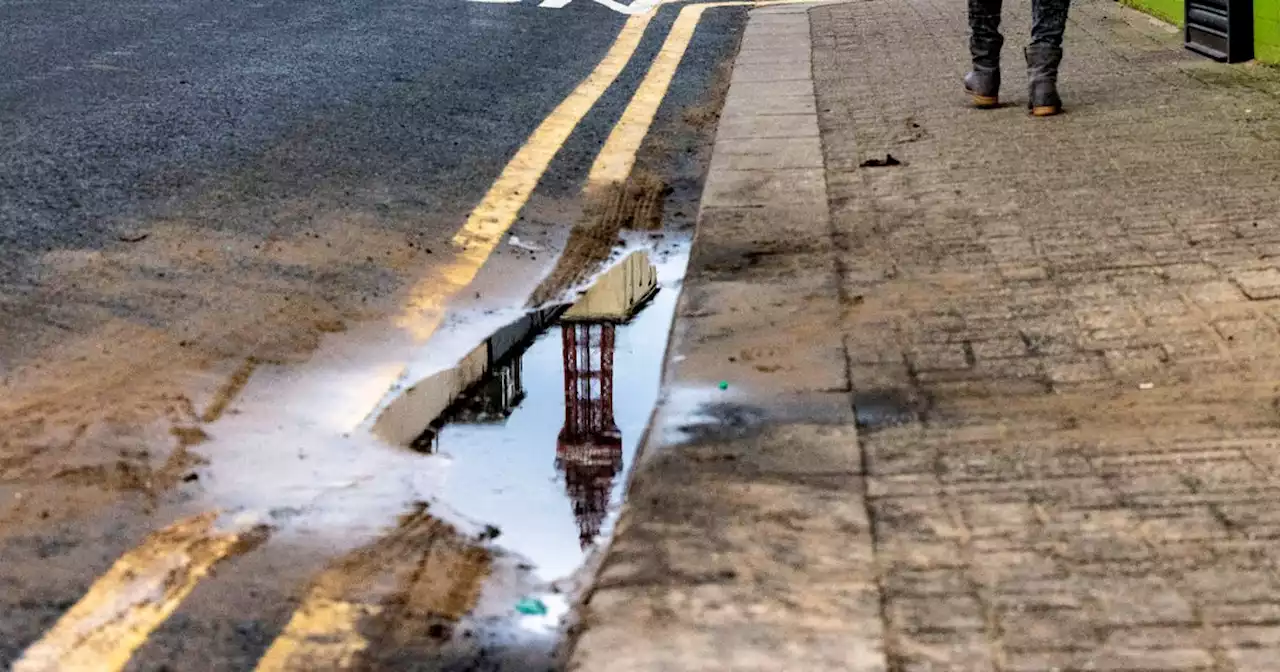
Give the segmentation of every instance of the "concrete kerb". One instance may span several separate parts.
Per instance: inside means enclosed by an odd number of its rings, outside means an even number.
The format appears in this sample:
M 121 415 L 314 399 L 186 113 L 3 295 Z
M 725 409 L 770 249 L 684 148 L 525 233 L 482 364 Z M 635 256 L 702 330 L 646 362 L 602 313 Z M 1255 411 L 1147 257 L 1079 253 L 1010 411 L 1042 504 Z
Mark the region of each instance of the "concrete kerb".
M 569 659 L 569 669 L 585 671 L 801 669 L 886 670 L 881 612 L 858 440 L 839 325 L 842 308 L 817 121 L 808 13 L 816 4 L 753 9 L 731 81 L 704 190 L 688 277 L 682 291 L 663 380 L 663 393 L 630 480 L 628 501 L 585 604 Z

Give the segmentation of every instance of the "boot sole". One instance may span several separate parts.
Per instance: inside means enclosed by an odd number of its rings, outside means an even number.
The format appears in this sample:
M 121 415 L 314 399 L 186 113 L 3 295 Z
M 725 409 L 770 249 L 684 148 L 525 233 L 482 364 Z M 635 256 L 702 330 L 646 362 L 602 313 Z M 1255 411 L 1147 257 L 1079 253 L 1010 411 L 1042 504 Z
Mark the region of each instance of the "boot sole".
M 1054 106 L 1036 106 L 1031 108 L 1030 112 L 1032 116 L 1039 117 L 1043 117 L 1054 116 L 1061 113 L 1061 108 Z
M 970 93 L 974 107 L 981 109 L 991 109 L 999 107 L 999 101 L 998 97 L 981 95 L 971 92 Z

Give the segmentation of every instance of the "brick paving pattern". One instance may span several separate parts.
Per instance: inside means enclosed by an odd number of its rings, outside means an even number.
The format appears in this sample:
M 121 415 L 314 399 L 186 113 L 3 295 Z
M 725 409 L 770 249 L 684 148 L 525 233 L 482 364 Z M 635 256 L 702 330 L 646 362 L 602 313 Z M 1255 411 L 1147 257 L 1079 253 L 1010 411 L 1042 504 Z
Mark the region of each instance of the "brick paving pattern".
M 1005 110 L 969 111 L 959 83 L 967 61 L 964 3 L 947 0 L 865 0 L 813 10 L 813 64 L 834 234 L 840 253 L 850 385 L 863 423 L 861 434 L 890 671 L 1202 670 L 1256 672 L 1280 669 L 1280 275 L 1280 104 L 1268 75 L 1207 63 L 1179 49 L 1178 37 L 1108 0 L 1074 3 L 1061 84 L 1069 114 L 1048 120 L 1027 117 L 1021 49 L 1029 29 L 1029 2 L 1006 6 Z M 860 167 L 888 152 L 905 166 Z

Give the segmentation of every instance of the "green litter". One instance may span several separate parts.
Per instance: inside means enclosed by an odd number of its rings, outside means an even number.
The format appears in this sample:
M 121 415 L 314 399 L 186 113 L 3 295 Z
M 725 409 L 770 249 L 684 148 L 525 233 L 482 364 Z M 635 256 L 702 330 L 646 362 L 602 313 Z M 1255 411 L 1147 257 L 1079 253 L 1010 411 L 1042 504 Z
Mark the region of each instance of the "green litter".
M 729 385 L 728 381 L 721 381 L 718 386 L 720 390 L 727 390 L 729 386 Z
M 547 614 L 547 607 L 541 600 L 534 598 L 523 598 L 516 604 L 515 608 L 520 614 L 540 616 Z

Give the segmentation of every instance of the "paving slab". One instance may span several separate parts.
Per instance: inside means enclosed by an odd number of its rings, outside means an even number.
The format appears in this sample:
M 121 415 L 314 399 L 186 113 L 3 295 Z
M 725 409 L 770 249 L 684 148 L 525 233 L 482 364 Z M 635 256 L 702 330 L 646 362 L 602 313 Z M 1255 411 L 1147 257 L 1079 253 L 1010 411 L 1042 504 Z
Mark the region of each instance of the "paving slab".
M 815 81 L 833 225 L 842 250 L 845 291 L 863 297 L 841 326 L 855 352 L 849 371 L 855 395 L 924 401 L 904 425 L 861 430 L 859 444 L 869 460 L 867 491 L 885 609 L 886 655 L 891 669 L 984 670 L 1209 670 L 1248 669 L 1254 649 L 1239 640 L 1259 624 L 1239 607 L 1246 600 L 1261 614 L 1280 596 L 1273 559 L 1280 546 L 1261 526 L 1280 506 L 1268 497 L 1272 472 L 1225 442 L 1241 436 L 1268 443 L 1280 436 L 1280 417 L 1264 409 L 1275 390 L 1250 382 L 1251 371 L 1273 381 L 1280 371 L 1273 313 L 1279 271 L 1265 251 L 1280 232 L 1274 209 L 1261 204 L 1280 200 L 1280 138 L 1250 135 L 1243 110 L 1269 118 L 1280 113 L 1280 101 L 1247 82 L 1243 69 L 1208 64 L 1181 49 L 1176 35 L 1111 1 L 1073 2 L 1061 85 L 1068 113 L 1053 119 L 1028 118 L 1019 53 L 1029 21 L 1029 2 L 1006 3 L 1005 109 L 967 110 L 958 81 L 966 66 L 964 4 L 908 0 L 898 3 L 851 3 L 813 11 Z M 942 589 L 957 603 L 940 615 L 926 608 Z M 868 169 L 864 161 L 889 153 L 901 166 Z M 1255 587 L 1251 598 L 1230 589 L 1240 583 Z

